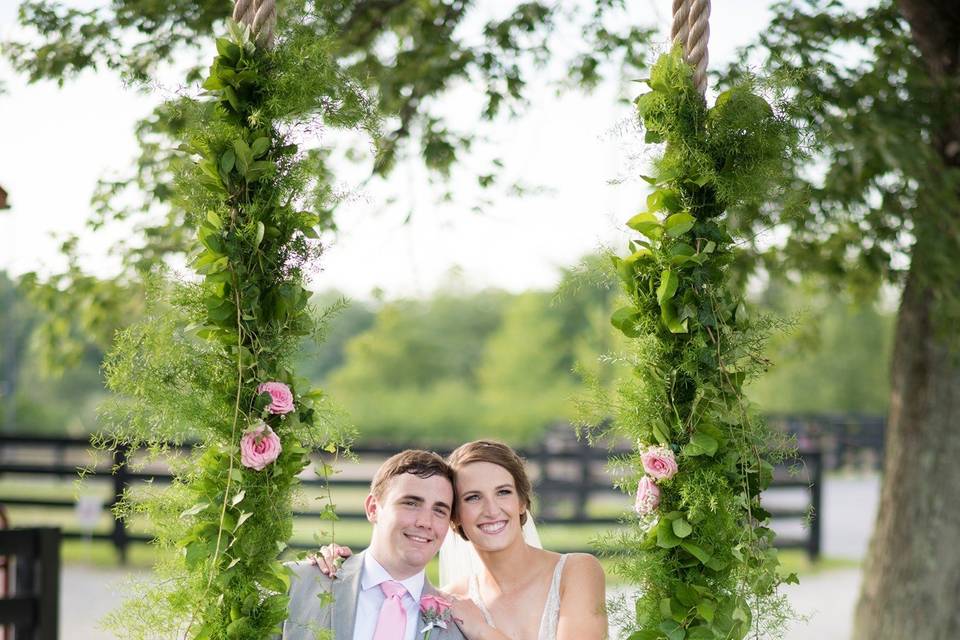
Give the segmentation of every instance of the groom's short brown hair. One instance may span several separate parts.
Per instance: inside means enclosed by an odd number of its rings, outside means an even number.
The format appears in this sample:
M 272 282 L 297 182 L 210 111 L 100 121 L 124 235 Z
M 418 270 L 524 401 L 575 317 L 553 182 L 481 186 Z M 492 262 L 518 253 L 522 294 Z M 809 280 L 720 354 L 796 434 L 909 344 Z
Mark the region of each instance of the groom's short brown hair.
M 453 487 L 453 470 L 441 456 L 433 452 L 422 450 L 405 450 L 388 458 L 378 469 L 371 482 L 370 493 L 379 500 L 383 495 L 389 482 L 392 478 L 406 473 L 410 473 L 424 479 L 437 475 L 447 478 Z

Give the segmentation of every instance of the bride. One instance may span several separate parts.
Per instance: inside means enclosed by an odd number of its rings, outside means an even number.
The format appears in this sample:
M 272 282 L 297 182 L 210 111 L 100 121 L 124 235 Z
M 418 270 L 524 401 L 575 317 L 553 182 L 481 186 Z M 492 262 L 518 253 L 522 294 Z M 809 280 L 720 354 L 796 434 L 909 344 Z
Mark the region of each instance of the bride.
M 461 445 L 447 459 L 455 474 L 455 515 L 440 554 L 440 579 L 453 604 L 453 613 L 464 635 L 470 640 L 602 640 L 607 637 L 607 622 L 605 610 L 605 577 L 599 562 L 589 553 L 560 554 L 540 548 L 530 513 L 531 483 L 518 454 L 505 444 L 488 440 L 479 440 Z M 324 547 L 318 563 L 325 574 L 332 571 L 330 562 L 335 552 L 349 553 L 348 549 Z

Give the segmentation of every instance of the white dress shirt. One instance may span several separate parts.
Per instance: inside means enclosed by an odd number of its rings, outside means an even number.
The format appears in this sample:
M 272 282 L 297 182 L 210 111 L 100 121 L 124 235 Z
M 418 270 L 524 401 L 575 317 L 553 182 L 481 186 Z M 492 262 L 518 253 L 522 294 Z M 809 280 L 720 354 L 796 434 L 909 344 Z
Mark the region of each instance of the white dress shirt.
M 356 612 L 353 640 L 372 640 L 376 627 L 381 607 L 386 598 L 379 585 L 383 582 L 394 580 L 387 571 L 374 557 L 369 549 L 364 555 L 359 594 Z M 419 637 L 419 603 L 425 581 L 425 573 L 422 569 L 420 572 L 404 580 L 398 581 L 407 591 L 402 600 L 407 614 L 407 621 L 404 640 L 414 640 Z

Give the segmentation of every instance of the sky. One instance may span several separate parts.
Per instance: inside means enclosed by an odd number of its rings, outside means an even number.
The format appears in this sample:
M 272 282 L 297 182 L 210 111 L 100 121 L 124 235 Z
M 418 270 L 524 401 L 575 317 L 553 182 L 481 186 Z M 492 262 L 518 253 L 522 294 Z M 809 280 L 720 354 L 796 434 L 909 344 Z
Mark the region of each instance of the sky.
M 622 88 L 618 82 L 608 82 L 588 97 L 569 92 L 559 96 L 552 86 L 535 79 L 525 116 L 480 127 L 492 142 L 466 163 L 480 168 L 493 151 L 503 159 L 505 177 L 538 187 L 536 194 L 517 198 L 502 187 L 481 195 L 466 171 L 454 176 L 448 186 L 433 184 L 416 161 L 402 163 L 387 181 L 358 187 L 365 172 L 360 168 L 343 168 L 337 184 L 351 195 L 338 210 L 339 233 L 331 239 L 310 284 L 316 292 L 335 289 L 357 299 L 369 299 L 375 290 L 386 299 L 425 296 L 444 286 L 494 287 L 512 291 L 552 288 L 564 267 L 575 266 L 583 255 L 603 247 L 625 245 L 624 222 L 642 207 L 645 183 L 636 179 L 650 150 L 627 128 L 632 109 L 617 100 Z M 65 267 L 57 249 L 65 234 L 79 234 L 83 268 L 102 277 L 116 272 L 119 262 L 110 247 L 134 231 L 128 224 L 92 232 L 84 226 L 92 211 L 89 202 L 98 179 L 129 175 L 137 150 L 133 126 L 175 86 L 175 78 L 148 93 L 126 86 L 111 72 L 85 73 L 61 87 L 49 82 L 28 85 L 0 61 L 0 78 L 8 90 L 0 99 L 0 183 L 8 192 L 12 209 L 0 212 L 0 268 L 15 276 L 32 270 L 46 275 Z M 719 68 L 734 58 L 736 49 L 754 39 L 769 21 L 768 0 L 713 1 L 709 50 L 711 68 Z M 631 4 L 640 22 L 660 27 L 659 45 L 666 43 L 670 1 L 643 0 Z M 452 114 L 461 114 L 457 125 L 471 127 L 476 95 L 470 86 L 456 86 L 443 105 Z M 0 0 L 0 40 L 16 34 L 16 0 Z M 484 9 L 493 15 L 515 4 L 509 0 L 485 0 Z M 471 210 L 480 196 L 491 200 L 481 214 Z M 437 202 L 446 187 L 456 194 L 450 203 Z M 85 7 L 99 5 L 91 1 L 65 3 Z

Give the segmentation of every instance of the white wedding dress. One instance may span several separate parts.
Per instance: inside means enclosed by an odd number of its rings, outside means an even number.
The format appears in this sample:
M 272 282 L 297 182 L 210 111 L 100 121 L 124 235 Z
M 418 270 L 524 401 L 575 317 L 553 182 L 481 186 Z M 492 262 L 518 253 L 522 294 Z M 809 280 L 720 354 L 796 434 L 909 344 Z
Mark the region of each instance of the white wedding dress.
M 486 622 L 492 627 L 496 627 L 479 593 L 478 577 L 482 564 L 472 544 L 462 539 L 454 531 L 449 530 L 440 549 L 440 562 L 439 569 L 441 585 L 449 585 L 467 576 L 468 580 L 469 597 L 477 604 L 484 616 Z M 560 580 L 567 555 L 561 555 L 554 571 L 541 619 L 538 636 L 538 640 L 556 640 L 557 629 L 559 620 L 560 596 Z M 528 518 L 522 529 L 524 539 L 531 547 L 543 548 L 532 518 Z

